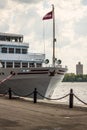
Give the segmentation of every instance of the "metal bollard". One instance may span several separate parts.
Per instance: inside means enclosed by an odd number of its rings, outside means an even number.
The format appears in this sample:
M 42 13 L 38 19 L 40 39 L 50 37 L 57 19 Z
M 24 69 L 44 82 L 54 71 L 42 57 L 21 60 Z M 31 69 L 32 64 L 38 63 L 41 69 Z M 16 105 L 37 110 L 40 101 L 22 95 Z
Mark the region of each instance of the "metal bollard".
M 69 108 L 73 108 L 73 89 L 70 89 L 70 93 L 69 100 Z
M 9 95 L 9 99 L 12 99 L 12 91 L 10 87 L 8 91 Z
M 35 87 L 34 92 L 34 103 L 37 103 L 37 89 Z

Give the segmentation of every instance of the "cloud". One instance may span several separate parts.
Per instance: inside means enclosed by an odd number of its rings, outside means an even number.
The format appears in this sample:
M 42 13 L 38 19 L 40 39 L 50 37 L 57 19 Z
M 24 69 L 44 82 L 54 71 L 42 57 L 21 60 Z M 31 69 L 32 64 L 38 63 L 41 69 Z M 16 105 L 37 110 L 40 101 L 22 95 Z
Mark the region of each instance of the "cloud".
M 5 8 L 7 4 L 7 0 L 3 0 L 1 1 L 0 2 L 0 9 L 4 9 Z
M 1 33 L 1 29 L 3 33 L 8 31 L 9 30 L 9 26 L 8 23 L 3 21 L 3 22 L 0 23 L 0 31 Z
M 27 4 L 28 3 L 33 4 L 38 3 L 42 0 L 11 0 L 13 1 L 20 2 L 18 3 L 23 3 Z
M 82 0 L 82 4 L 85 5 L 87 5 L 87 0 Z
M 80 35 L 84 36 L 85 35 L 86 37 L 87 33 L 87 16 L 85 17 L 79 21 L 75 23 L 75 31 L 77 36 L 82 36 Z

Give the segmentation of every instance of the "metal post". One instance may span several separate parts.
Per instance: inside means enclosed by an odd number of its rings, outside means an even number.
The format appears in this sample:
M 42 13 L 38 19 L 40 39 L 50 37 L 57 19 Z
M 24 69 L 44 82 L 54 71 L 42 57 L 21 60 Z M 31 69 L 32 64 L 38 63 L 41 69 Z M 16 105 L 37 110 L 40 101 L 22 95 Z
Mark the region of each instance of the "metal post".
M 70 89 L 70 93 L 69 100 L 69 108 L 73 108 L 73 89 Z
M 34 92 L 34 103 L 37 103 L 37 89 L 35 87 Z
M 12 99 L 12 91 L 10 87 L 8 91 L 9 93 L 9 99 Z
M 53 65 L 55 68 L 55 40 L 56 42 L 55 35 L 55 14 L 54 9 L 54 5 L 52 3 L 52 12 L 53 24 Z

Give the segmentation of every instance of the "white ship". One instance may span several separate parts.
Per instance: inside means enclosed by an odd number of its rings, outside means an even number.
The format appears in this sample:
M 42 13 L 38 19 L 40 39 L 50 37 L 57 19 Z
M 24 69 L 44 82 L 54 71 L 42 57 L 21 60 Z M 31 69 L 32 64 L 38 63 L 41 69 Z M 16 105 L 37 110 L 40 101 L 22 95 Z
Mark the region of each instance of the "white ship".
M 35 88 L 37 88 L 37 91 L 42 95 L 46 97 L 51 97 L 55 88 L 60 81 L 62 80 L 64 75 L 67 70 L 67 69 L 65 66 L 64 69 L 61 65 L 57 65 L 56 67 L 55 61 L 54 48 L 53 51 L 53 66 L 51 67 L 43 67 L 43 66 L 45 59 L 45 54 L 34 53 L 30 53 L 28 52 L 29 44 L 23 42 L 23 35 L 14 34 L 4 33 L 0 33 L 0 93 L 3 94 L 10 88 L 16 93 L 19 95 L 23 96 L 28 94 L 34 91 Z M 55 35 L 53 38 L 53 44 L 55 44 Z M 38 98 L 42 98 L 39 94 L 38 97 Z

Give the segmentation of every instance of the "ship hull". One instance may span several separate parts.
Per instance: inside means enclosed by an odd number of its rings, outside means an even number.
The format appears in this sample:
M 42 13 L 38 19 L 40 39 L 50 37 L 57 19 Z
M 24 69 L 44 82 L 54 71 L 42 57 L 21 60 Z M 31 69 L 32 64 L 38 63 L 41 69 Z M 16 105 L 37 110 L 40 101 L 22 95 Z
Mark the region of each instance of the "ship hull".
M 0 84 L 0 93 L 2 93 L 3 94 L 9 90 L 9 88 L 11 88 L 13 92 L 14 93 L 19 96 L 25 97 L 27 96 L 32 98 L 33 97 L 33 93 L 32 95 L 28 95 L 33 92 L 36 87 L 37 89 L 37 90 L 41 95 L 38 94 L 37 96 L 40 100 L 41 99 L 45 97 L 46 97 L 50 98 L 52 95 L 55 88 L 62 79 L 64 74 L 56 74 L 53 76 L 49 75 L 49 72 L 45 69 L 40 71 L 33 70 L 33 73 L 32 72 L 32 71 L 31 71 L 27 73 L 18 73 L 21 71 L 17 70 L 14 70 L 15 74 L 10 78 L 1 83 Z M 3 68 L 2 72 L 5 74 L 1 75 L 0 74 L 1 80 L 1 81 L 7 77 L 11 72 L 11 70 L 9 69 L 4 70 Z

